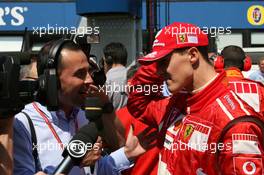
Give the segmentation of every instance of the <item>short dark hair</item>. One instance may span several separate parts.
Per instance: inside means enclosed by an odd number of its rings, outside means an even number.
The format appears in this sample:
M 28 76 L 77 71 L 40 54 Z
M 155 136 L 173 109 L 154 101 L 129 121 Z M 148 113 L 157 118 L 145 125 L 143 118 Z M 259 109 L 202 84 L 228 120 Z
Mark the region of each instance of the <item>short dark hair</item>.
M 226 46 L 221 52 L 221 56 L 223 57 L 224 61 L 224 68 L 235 67 L 241 70 L 243 70 L 244 64 L 244 60 L 246 56 L 245 53 L 241 47 L 233 45 L 228 45 L 230 46 Z
M 37 66 L 38 76 L 42 75 L 44 72 L 45 67 L 46 69 L 47 58 L 48 60 L 50 50 L 54 45 L 54 44 L 58 43 L 58 40 L 54 40 L 45 44 L 41 49 L 39 53 L 39 59 L 37 61 Z M 77 44 L 73 42 L 67 42 L 63 43 L 62 47 L 58 50 L 59 54 L 55 64 L 56 64 L 56 69 L 58 70 L 62 65 L 62 57 L 61 52 L 64 48 L 65 49 L 73 51 L 77 51 L 82 50 L 80 46 Z
M 117 42 L 114 42 L 110 43 L 104 47 L 103 51 L 105 58 L 105 60 L 106 64 L 111 65 L 115 63 L 118 63 L 124 65 L 122 66 L 126 66 L 127 62 L 127 51 L 125 47 L 122 43 Z

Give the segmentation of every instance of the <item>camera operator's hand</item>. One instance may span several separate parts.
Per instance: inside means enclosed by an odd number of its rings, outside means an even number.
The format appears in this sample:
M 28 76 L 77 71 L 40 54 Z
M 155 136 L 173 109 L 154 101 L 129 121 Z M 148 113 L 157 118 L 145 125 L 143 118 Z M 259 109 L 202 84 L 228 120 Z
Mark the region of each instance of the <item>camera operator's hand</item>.
M 102 138 L 99 136 L 97 140 L 92 149 L 93 150 L 88 150 L 88 151 L 85 156 L 83 160 L 82 161 L 80 166 L 82 167 L 94 165 L 96 161 L 100 159 L 102 150 Z
M 10 117 L 0 119 L 0 156 L 0 174 L 6 175 L 10 175 L 12 174 L 13 166 L 13 117 L 10 116 Z M 1 115 L 0 117 L 2 117 Z M 4 117 L 6 117 L 5 115 Z
M 151 131 L 153 128 L 148 127 L 136 136 L 133 135 L 133 130 L 132 126 L 130 126 L 130 130 L 127 137 L 126 143 L 124 148 L 125 154 L 129 160 L 134 159 L 144 153 L 149 149 L 150 149 L 156 145 L 155 139 L 157 135 L 157 131 Z

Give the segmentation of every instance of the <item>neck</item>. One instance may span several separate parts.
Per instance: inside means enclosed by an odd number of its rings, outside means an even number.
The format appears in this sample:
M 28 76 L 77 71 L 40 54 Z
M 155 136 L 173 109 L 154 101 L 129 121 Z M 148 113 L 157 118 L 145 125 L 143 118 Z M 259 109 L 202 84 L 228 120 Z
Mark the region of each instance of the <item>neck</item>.
M 118 63 L 114 63 L 112 66 L 112 68 L 119 67 L 125 67 L 123 65 Z
M 216 77 L 217 74 L 212 66 L 205 62 L 201 62 L 200 67 L 195 70 L 194 71 L 193 87 L 192 92 L 195 93 L 196 93 L 200 91 L 205 88 L 208 84 L 210 84 L 212 80 Z
M 73 107 L 68 105 L 62 104 L 61 103 L 60 108 L 63 112 L 64 110 L 65 116 L 66 118 L 70 118 L 70 116 L 73 110 Z
M 105 68 L 105 72 L 108 72 L 110 69 L 118 67 L 125 67 L 123 65 L 118 63 L 114 63 L 114 64 L 111 65 L 113 66 L 108 66 Z

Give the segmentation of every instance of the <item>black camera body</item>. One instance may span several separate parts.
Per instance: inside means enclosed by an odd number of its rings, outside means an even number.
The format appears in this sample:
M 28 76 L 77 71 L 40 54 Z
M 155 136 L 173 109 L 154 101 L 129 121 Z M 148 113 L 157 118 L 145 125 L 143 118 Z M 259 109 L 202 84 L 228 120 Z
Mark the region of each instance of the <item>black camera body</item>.
M 7 56 L 1 55 L 0 58 L 0 113 L 4 116 L 10 114 L 14 114 L 22 110 L 24 106 L 26 103 L 34 100 L 34 89 L 38 87 L 37 86 L 35 81 L 19 81 L 20 65 L 21 65 L 20 58 L 12 56 Z

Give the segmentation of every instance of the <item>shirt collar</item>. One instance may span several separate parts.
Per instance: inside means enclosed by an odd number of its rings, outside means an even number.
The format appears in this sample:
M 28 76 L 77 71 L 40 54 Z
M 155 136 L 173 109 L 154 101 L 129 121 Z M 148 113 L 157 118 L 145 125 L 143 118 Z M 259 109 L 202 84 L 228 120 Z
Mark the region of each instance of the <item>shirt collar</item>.
M 243 78 L 243 74 L 242 73 L 239 69 L 234 67 L 231 67 L 227 69 L 226 72 L 227 77 L 236 77 Z
M 67 120 L 71 121 L 69 120 L 75 120 L 76 119 L 80 109 L 76 107 L 74 107 L 71 114 L 69 118 L 67 118 L 64 111 L 60 109 L 55 112 L 56 111 L 54 111 L 56 114 L 57 117 L 60 118 Z
M 106 74 L 107 75 L 111 74 L 115 72 L 120 72 L 118 71 L 126 70 L 126 67 L 122 66 L 116 66 L 118 67 L 114 67 L 110 69 L 109 70 Z

